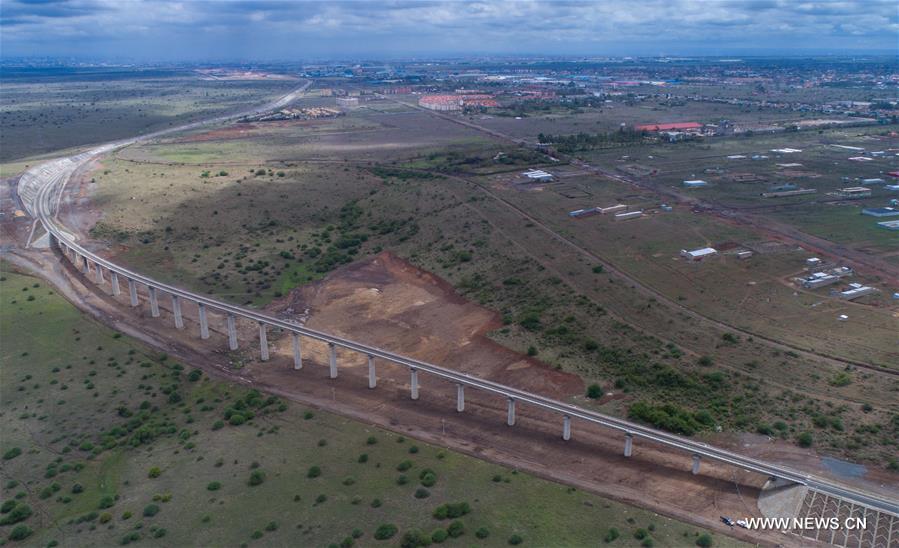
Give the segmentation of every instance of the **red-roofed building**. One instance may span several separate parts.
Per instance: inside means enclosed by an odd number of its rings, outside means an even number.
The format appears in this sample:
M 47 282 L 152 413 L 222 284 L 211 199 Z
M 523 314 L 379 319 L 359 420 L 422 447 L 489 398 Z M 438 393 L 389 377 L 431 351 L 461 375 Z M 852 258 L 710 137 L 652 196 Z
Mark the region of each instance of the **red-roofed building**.
M 695 122 L 685 122 L 681 123 L 652 124 L 640 125 L 636 125 L 634 129 L 637 131 L 655 132 L 668 131 L 699 132 L 703 126 L 702 124 Z

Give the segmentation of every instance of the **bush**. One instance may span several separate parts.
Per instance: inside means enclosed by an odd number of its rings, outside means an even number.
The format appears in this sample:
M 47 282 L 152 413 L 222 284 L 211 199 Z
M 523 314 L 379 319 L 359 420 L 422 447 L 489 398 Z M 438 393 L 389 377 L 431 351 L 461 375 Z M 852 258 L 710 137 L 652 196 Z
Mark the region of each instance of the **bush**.
M 453 538 L 457 538 L 463 535 L 465 531 L 464 524 L 460 521 L 456 520 L 451 523 L 447 529 L 448 535 Z
M 437 477 L 433 471 L 429 469 L 425 469 L 420 473 L 419 477 L 421 484 L 425 487 L 432 487 L 436 483 Z
M 360 455 L 357 460 L 358 463 L 366 463 L 368 460 L 368 455 L 364 453 Z
M 382 501 L 380 499 L 376 498 L 374 499 L 373 499 L 370 505 L 373 508 L 377 508 L 381 506 L 382 505 Z
M 321 474 L 321 470 L 319 466 L 313 466 L 308 469 L 307 474 L 307 478 L 316 478 L 320 476 Z
M 22 453 L 21 449 L 17 447 L 13 447 L 5 452 L 3 456 L 3 460 L 10 460 L 18 456 Z
M 439 520 L 448 519 L 455 519 L 463 516 L 471 512 L 470 505 L 466 502 L 461 502 L 457 503 L 447 503 L 437 507 L 432 514 L 434 518 Z
M 366 443 L 368 445 L 373 445 L 377 444 L 377 438 L 373 436 L 371 436 L 367 438 Z
M 423 488 L 419 488 L 415 491 L 414 496 L 415 498 L 420 499 L 428 498 L 430 496 L 430 492 L 427 489 Z
M 442 529 L 435 529 L 431 535 L 431 539 L 433 542 L 438 544 L 444 542 L 448 538 L 448 534 L 446 530 Z
M 711 536 L 707 533 L 703 533 L 697 537 L 696 545 L 702 548 L 708 548 L 713 546 L 713 540 Z
M 248 482 L 249 486 L 257 486 L 261 484 L 265 481 L 265 476 L 266 478 L 265 472 L 259 469 L 256 469 L 251 472 Z
M 619 531 L 615 528 L 610 528 L 604 538 L 604 542 L 608 543 L 612 542 L 617 539 L 620 535 Z
M 488 529 L 481 527 L 475 532 L 475 536 L 479 539 L 484 539 L 488 537 L 490 533 Z
M 159 513 L 160 508 L 157 504 L 148 504 L 143 510 L 143 515 L 146 517 L 152 517 Z
M 13 541 L 18 541 L 23 540 L 32 534 L 32 529 L 26 525 L 19 525 L 14 528 L 11 531 L 8 538 Z
M 523 539 L 520 535 L 514 534 L 513 535 L 509 537 L 508 542 L 510 545 L 518 545 L 522 543 Z
M 413 465 L 412 461 L 406 460 L 400 463 L 396 466 L 397 471 L 403 472 L 409 470 Z
M 111 496 L 108 495 L 101 498 L 98 505 L 98 508 L 103 509 L 109 508 L 113 506 L 116 500 Z
M 648 536 L 648 532 L 644 529 L 640 528 L 635 531 L 633 535 L 635 539 L 640 540 L 645 538 Z
M 527 350 L 527 355 L 532 357 L 537 355 L 538 354 L 538 350 L 533 346 L 529 346 Z
M 603 391 L 600 385 L 595 383 L 590 385 L 587 390 L 586 396 L 591 399 L 597 399 L 602 397 Z
M 813 443 L 813 437 L 811 433 L 807 432 L 802 432 L 797 436 L 797 440 L 798 444 L 802 447 L 810 447 Z
M 373 536 L 377 540 L 386 540 L 392 538 L 398 531 L 397 527 L 393 524 L 381 524 L 376 530 Z
M 220 489 L 221 487 L 221 483 L 217 481 L 214 481 L 207 484 L 207 490 L 210 491 L 216 491 Z
M 78 483 L 76 483 L 72 486 L 71 491 L 73 494 L 77 494 L 81 493 L 85 490 L 84 489 L 82 485 Z
M 23 504 L 15 503 L 14 507 L 0 520 L 0 525 L 10 525 L 24 520 L 31 516 L 32 512 L 30 506 Z
M 712 358 L 708 356 L 704 355 L 699 358 L 697 362 L 700 366 L 708 367 L 712 365 L 714 363 Z
M 266 531 L 274 531 L 278 529 L 278 523 L 274 521 L 270 521 L 265 527 Z
M 415 548 L 423 546 L 428 546 L 430 543 L 430 538 L 417 530 L 408 530 L 403 536 L 400 542 L 401 548 Z
M 646 537 L 641 543 L 641 547 L 646 548 L 651 548 L 654 546 L 654 542 L 651 537 Z
M 148 473 L 148 477 L 151 478 L 158 478 L 161 474 L 161 469 L 158 467 L 153 467 L 149 469 Z

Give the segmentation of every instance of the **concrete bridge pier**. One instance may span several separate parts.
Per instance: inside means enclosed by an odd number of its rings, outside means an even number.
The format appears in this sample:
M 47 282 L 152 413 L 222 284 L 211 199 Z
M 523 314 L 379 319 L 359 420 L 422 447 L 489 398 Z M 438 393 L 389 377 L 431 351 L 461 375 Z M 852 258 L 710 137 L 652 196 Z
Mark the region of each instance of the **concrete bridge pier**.
M 260 355 L 262 361 L 269 361 L 269 350 L 267 340 L 267 327 L 265 323 L 261 322 L 258 323 L 259 329 Z
M 183 329 L 184 327 L 183 318 L 180 299 L 177 295 L 172 294 L 171 299 L 175 325 L 177 329 Z
M 465 407 L 464 384 L 457 384 L 457 404 L 456 408 L 457 412 L 463 412 Z
M 419 396 L 418 371 L 414 368 L 410 368 L 411 378 L 411 400 L 418 400 Z
M 633 435 L 629 433 L 625 434 L 625 438 L 624 457 L 631 457 L 633 449 Z
M 571 437 L 571 418 L 567 415 L 563 415 L 563 429 L 562 440 L 569 441 Z
M 138 306 L 139 302 L 138 298 L 136 282 L 132 279 L 129 278 L 128 281 L 130 300 L 130 306 L 134 307 Z
M 303 366 L 302 360 L 301 347 L 301 342 L 300 337 L 298 333 L 292 332 L 292 344 L 293 348 L 294 368 L 296 370 L 301 370 Z
M 338 373 L 337 364 L 336 349 L 336 345 L 333 343 L 329 343 L 329 378 L 333 379 L 338 377 Z
M 201 339 L 209 339 L 209 333 L 207 313 L 205 304 L 197 302 L 198 310 L 198 317 L 200 325 L 200 333 Z
M 699 474 L 700 468 L 701 456 L 695 453 L 692 458 L 692 474 L 695 475 Z
M 96 283 L 101 285 L 105 282 L 102 268 L 100 264 L 96 263 L 95 265 L 96 269 Z
M 236 328 L 236 320 L 234 315 L 229 313 L 226 320 L 228 332 L 229 344 L 229 349 L 233 351 L 238 349 L 238 344 Z
M 112 291 L 113 296 L 118 296 L 121 292 L 119 284 L 118 275 L 115 271 L 110 271 L 110 276 Z
M 160 313 L 159 308 L 157 296 L 157 289 L 152 286 L 148 286 L 149 302 L 150 302 L 151 314 L 152 317 L 159 317 Z
M 90 263 L 87 257 L 86 256 L 82 256 L 83 262 L 83 272 L 85 276 L 89 276 L 91 271 L 90 267 Z
M 512 398 L 508 398 L 508 402 L 507 425 L 510 426 L 514 426 L 516 421 L 516 401 Z
M 377 384 L 376 369 L 375 367 L 374 356 L 368 354 L 368 388 L 372 389 L 376 388 Z

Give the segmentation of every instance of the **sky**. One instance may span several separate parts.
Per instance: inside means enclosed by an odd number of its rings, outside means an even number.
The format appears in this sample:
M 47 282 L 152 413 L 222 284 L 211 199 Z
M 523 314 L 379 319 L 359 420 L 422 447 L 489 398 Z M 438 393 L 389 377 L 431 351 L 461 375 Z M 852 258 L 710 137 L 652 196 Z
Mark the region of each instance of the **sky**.
M 3 58 L 32 57 L 150 61 L 299 61 L 350 59 L 453 57 L 478 55 L 616 56 L 631 55 L 729 55 L 896 54 L 899 49 L 899 8 L 894 0 L 820 1 L 786 0 L 670 0 L 522 1 L 494 0 L 424 1 L 180 0 L 0 0 L 0 54 Z

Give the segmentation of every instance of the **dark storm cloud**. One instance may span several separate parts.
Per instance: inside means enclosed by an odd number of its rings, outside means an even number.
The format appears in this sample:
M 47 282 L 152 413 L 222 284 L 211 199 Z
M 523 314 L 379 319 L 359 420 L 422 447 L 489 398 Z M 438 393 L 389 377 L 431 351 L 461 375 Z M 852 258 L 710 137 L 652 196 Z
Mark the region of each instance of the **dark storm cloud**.
M 128 56 L 168 60 L 191 59 L 288 59 L 347 56 L 421 56 L 437 54 L 502 53 L 589 54 L 672 54 L 830 51 L 834 52 L 895 51 L 899 29 L 896 5 L 892 0 L 821 1 L 767 0 L 670 0 L 538 1 L 534 0 L 388 1 L 168 0 L 5 0 L 2 5 L 0 41 L 5 56 L 41 55 Z

